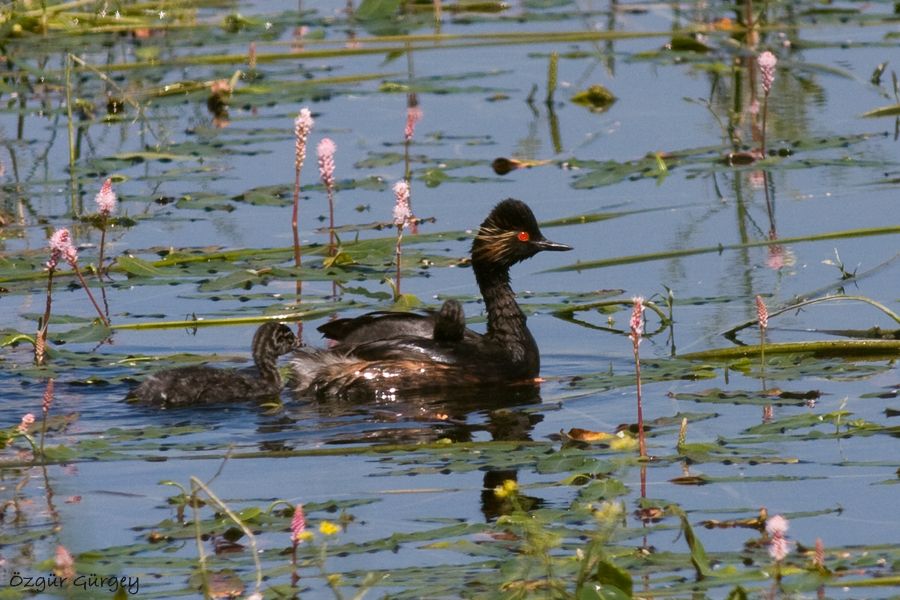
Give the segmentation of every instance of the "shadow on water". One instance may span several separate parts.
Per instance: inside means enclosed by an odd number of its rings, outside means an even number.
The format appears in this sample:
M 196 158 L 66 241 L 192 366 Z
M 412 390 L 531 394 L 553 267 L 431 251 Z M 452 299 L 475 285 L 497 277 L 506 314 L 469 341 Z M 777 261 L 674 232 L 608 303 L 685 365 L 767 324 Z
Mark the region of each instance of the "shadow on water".
M 542 403 L 539 385 L 521 385 L 505 387 L 483 387 L 401 394 L 384 394 L 366 403 L 346 399 L 300 400 L 303 404 L 297 409 L 288 408 L 279 420 L 259 429 L 261 434 L 282 430 L 294 432 L 297 422 L 318 422 L 323 429 L 334 429 L 333 435 L 318 431 L 318 437 L 327 444 L 338 445 L 362 444 L 382 446 L 437 443 L 443 440 L 453 444 L 478 441 L 513 442 L 531 442 L 534 428 L 545 417 L 532 409 Z M 514 510 L 508 500 L 495 494 L 495 489 L 510 481 L 518 482 L 518 469 L 485 469 L 480 496 L 480 507 L 485 520 L 491 521 Z M 519 494 L 519 501 L 535 509 L 543 504 L 541 499 Z M 276 450 L 277 444 L 265 443 L 266 450 Z

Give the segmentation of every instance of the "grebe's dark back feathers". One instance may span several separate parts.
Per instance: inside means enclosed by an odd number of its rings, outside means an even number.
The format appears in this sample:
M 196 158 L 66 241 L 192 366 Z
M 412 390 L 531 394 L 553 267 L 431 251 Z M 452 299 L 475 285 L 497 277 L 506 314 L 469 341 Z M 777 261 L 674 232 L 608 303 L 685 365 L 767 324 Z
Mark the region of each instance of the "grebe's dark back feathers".
M 325 338 L 347 344 L 356 344 L 368 341 L 406 335 L 417 335 L 426 336 L 433 328 L 434 312 L 420 314 L 408 312 L 374 311 L 357 317 L 336 319 L 320 325 L 317 329 Z
M 428 310 L 423 314 L 407 312 L 375 311 L 357 317 L 337 319 L 321 325 L 317 329 L 326 338 L 339 342 L 338 347 L 347 347 L 373 341 L 405 337 L 432 338 L 457 341 L 463 338 L 476 339 L 481 335 L 466 329 L 464 313 L 461 303 L 453 299 L 448 299 L 438 311 Z

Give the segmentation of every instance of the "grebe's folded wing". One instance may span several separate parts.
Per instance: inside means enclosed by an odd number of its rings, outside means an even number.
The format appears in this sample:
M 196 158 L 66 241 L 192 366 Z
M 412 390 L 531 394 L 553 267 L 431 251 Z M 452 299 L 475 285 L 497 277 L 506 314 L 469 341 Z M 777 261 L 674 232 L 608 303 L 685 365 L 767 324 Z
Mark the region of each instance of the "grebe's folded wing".
M 339 319 L 325 323 L 317 328 L 325 338 L 337 341 L 343 344 L 357 344 L 391 338 L 410 336 L 431 337 L 434 326 L 435 313 L 422 314 L 407 312 L 375 311 L 355 317 Z

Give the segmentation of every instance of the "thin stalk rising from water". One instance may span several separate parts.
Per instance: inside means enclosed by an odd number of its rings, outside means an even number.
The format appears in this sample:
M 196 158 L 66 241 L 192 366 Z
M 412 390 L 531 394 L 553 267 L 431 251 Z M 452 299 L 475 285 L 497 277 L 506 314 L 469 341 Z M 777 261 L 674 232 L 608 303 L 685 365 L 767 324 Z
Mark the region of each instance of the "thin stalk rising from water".
M 335 166 L 334 157 L 336 150 L 336 144 L 329 138 L 324 138 L 318 144 L 317 149 L 318 161 L 320 176 L 327 193 L 329 208 L 329 256 L 334 256 L 336 248 L 335 243 L 334 206 L 335 180 Z
M 639 347 L 642 337 L 644 322 L 643 316 L 644 306 L 642 297 L 635 297 L 633 300 L 633 308 L 630 323 L 630 332 L 629 337 L 632 341 L 635 365 L 636 383 L 637 407 L 638 434 L 639 442 L 639 450 L 641 458 L 647 458 L 647 453 L 643 419 L 642 402 L 642 393 L 639 352 Z

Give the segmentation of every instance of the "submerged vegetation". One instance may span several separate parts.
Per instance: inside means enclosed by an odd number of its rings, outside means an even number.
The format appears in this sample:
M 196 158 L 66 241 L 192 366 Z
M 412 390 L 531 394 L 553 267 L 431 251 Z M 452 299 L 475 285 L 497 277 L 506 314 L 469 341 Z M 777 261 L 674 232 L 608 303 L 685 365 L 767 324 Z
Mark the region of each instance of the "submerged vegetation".
M 900 45 L 893 2 L 827 8 L 816 2 L 662 3 L 586 7 L 576 1 L 464 2 L 381 0 L 258 8 L 224 0 L 181 2 L 12 2 L 0 9 L 2 52 L 0 190 L 0 454 L 2 599 L 46 592 L 75 597 L 145 593 L 162 597 L 620 598 L 641 597 L 891 597 L 900 585 L 898 529 L 890 508 L 896 487 L 898 315 L 897 192 L 898 82 L 888 56 Z M 269 321 L 297 322 L 299 337 L 318 343 L 301 325 L 358 310 L 406 310 L 457 297 L 476 326 L 484 317 L 469 271 L 472 229 L 493 203 L 509 194 L 528 200 L 577 249 L 577 260 L 524 277 L 519 296 L 543 351 L 542 386 L 418 395 L 398 391 L 368 406 L 291 397 L 261 406 L 159 412 L 121 402 L 138 381 L 162 367 L 247 360 L 248 325 Z M 303 169 L 309 144 L 315 144 L 319 180 Z

